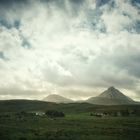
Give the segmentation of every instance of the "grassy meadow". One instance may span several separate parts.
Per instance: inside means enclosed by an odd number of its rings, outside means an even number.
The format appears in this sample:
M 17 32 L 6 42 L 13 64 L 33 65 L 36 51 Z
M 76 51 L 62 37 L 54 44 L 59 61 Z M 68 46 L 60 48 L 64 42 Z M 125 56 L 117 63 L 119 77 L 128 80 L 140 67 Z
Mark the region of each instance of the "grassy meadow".
M 114 117 L 110 116 L 102 117 L 90 116 L 91 109 L 92 110 L 99 109 L 99 107 L 99 106 L 96 107 L 92 105 L 88 105 L 84 104 L 83 110 L 80 106 L 83 106 L 83 104 L 73 105 L 75 104 L 66 105 L 66 107 L 63 103 L 63 105 L 57 105 L 57 109 L 61 110 L 65 113 L 65 117 L 59 118 L 58 117 L 50 118 L 45 115 L 41 116 L 33 115 L 29 113 L 29 114 L 24 115 L 20 114 L 20 116 L 18 115 L 19 111 L 13 111 L 7 112 L 8 111 L 2 112 L 1 110 L 0 117 L 0 140 L 139 140 L 140 138 L 140 117 L 138 116 L 121 117 L 123 116 L 118 117 Z M 105 109 L 106 108 L 110 108 L 108 107 L 101 107 Z M 19 110 L 19 106 L 18 105 L 18 110 Z M 79 105 L 79 110 L 78 108 Z

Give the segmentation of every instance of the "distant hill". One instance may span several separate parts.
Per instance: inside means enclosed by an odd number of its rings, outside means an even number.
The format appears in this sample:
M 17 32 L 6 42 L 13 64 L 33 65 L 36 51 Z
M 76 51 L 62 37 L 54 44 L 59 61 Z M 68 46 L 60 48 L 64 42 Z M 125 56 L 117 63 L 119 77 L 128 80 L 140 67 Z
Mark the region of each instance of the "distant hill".
M 86 103 L 68 103 L 66 104 L 62 103 L 56 104 L 58 103 L 53 103 L 44 101 L 32 100 L 0 100 L 0 114 L 5 112 L 13 112 L 30 111 L 43 111 L 52 110 L 63 111 L 65 113 L 80 113 L 91 112 L 98 111 L 121 110 L 127 110 L 125 109 L 134 110 L 140 110 L 140 104 L 134 105 L 107 105 L 109 106 L 101 105 L 97 105 Z
M 90 110 L 95 106 L 95 107 L 97 106 L 92 104 L 86 103 L 66 103 L 68 104 L 63 103 L 59 103 L 59 104 L 51 102 L 42 101 L 36 100 L 0 100 L 0 113 L 9 112 L 13 112 L 30 111 L 40 111 L 55 110 L 64 111 L 65 113 L 74 112 L 76 113 L 81 112 L 86 112 Z
M 26 110 L 27 111 L 42 110 L 46 110 L 48 108 L 54 108 L 58 105 L 55 103 L 45 102 L 37 100 L 29 100 L 19 99 L 16 99 L 12 100 L 1 100 L 0 103 L 0 112 L 15 112 L 20 111 L 18 112 Z
M 49 95 L 42 100 L 45 101 L 50 102 L 61 103 L 71 103 L 75 101 L 72 100 L 59 95 L 54 94 L 50 94 L 52 95 Z
M 92 97 L 87 100 L 86 101 L 86 102 L 99 105 L 124 105 L 131 104 L 135 104 L 137 103 L 130 98 L 126 96 L 118 90 L 116 88 L 112 87 L 111 87 L 109 88 L 98 96 L 96 97 Z

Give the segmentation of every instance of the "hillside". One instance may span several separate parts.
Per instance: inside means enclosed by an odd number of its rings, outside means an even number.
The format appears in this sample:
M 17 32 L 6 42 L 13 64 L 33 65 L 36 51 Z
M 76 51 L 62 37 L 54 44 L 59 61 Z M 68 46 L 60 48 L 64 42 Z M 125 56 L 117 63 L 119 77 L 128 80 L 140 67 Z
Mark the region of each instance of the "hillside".
M 66 112 L 84 112 L 90 110 L 90 108 L 94 107 L 94 105 L 87 103 L 66 103 L 68 104 L 60 103 L 59 104 L 50 102 L 34 100 L 1 100 L 0 103 L 0 111 L 1 113 L 6 112 L 12 112 L 29 111 L 38 111 L 55 110 L 60 110 Z
M 57 110 L 62 111 L 66 113 L 82 113 L 100 110 L 118 110 L 131 109 L 140 110 L 140 105 L 113 105 L 107 106 L 101 105 L 97 105 L 86 103 L 69 103 L 65 104 L 61 103 L 59 104 L 48 102 L 39 101 L 35 100 L 1 100 L 0 103 L 0 113 L 8 112 L 12 112 L 29 111 L 40 111 L 53 110 Z

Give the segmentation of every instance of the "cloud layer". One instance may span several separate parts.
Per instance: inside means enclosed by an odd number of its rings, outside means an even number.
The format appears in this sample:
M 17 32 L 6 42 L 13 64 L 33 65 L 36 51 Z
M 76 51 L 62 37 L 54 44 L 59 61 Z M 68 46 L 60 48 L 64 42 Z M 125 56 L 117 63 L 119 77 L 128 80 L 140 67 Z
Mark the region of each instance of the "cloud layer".
M 18 98 L 23 98 L 40 99 L 49 94 L 55 93 L 58 94 L 75 99 L 81 99 L 98 95 L 103 90 L 109 86 L 114 86 L 121 89 L 127 95 L 137 100 L 140 100 L 140 72 L 140 50 L 139 46 L 140 42 L 140 11 L 139 13 L 140 4 L 138 0 L 76 0 L 40 0 L 36 1 L 32 0 L 9 0 L 7 1 L 0 1 L 0 78 L 0 95 L 1 99 Z

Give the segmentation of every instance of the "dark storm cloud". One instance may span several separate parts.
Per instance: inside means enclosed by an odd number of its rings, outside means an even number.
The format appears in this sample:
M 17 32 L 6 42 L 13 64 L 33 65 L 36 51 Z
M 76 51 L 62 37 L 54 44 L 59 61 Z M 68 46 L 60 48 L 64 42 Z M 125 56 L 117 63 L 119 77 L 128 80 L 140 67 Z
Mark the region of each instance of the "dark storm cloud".
M 108 3 L 108 2 L 112 0 L 96 0 L 96 7 L 99 7 L 103 5 Z
M 0 59 L 5 59 L 4 53 L 2 52 L 0 52 Z
M 7 28 L 8 29 L 10 29 L 14 27 L 15 28 L 19 29 L 20 25 L 20 21 L 18 20 L 16 20 L 12 23 L 9 22 L 4 19 L 0 19 L 0 26 L 3 26 Z
M 140 20 L 136 20 L 131 27 L 131 31 L 135 31 L 136 33 L 140 33 Z
M 10 7 L 17 4 L 28 4 L 30 0 L 0 0 L 0 6 L 9 7 Z
M 117 4 L 115 4 L 116 2 L 116 0 L 96 0 L 96 6 L 98 7 L 102 6 L 106 4 L 108 4 L 113 7 Z M 140 1 L 138 0 L 127 0 L 124 2 L 129 2 L 130 3 L 134 6 L 138 6 L 139 3 L 140 5 Z
M 140 5 L 140 0 L 130 0 L 131 4 L 135 5 L 133 6 L 138 6 L 139 3 Z
M 30 4 L 30 0 L 1 0 L 0 3 L 0 25 L 6 27 L 8 29 L 15 28 L 19 29 L 21 22 L 21 18 L 22 18 L 25 11 L 30 9 L 27 9 L 31 6 Z

